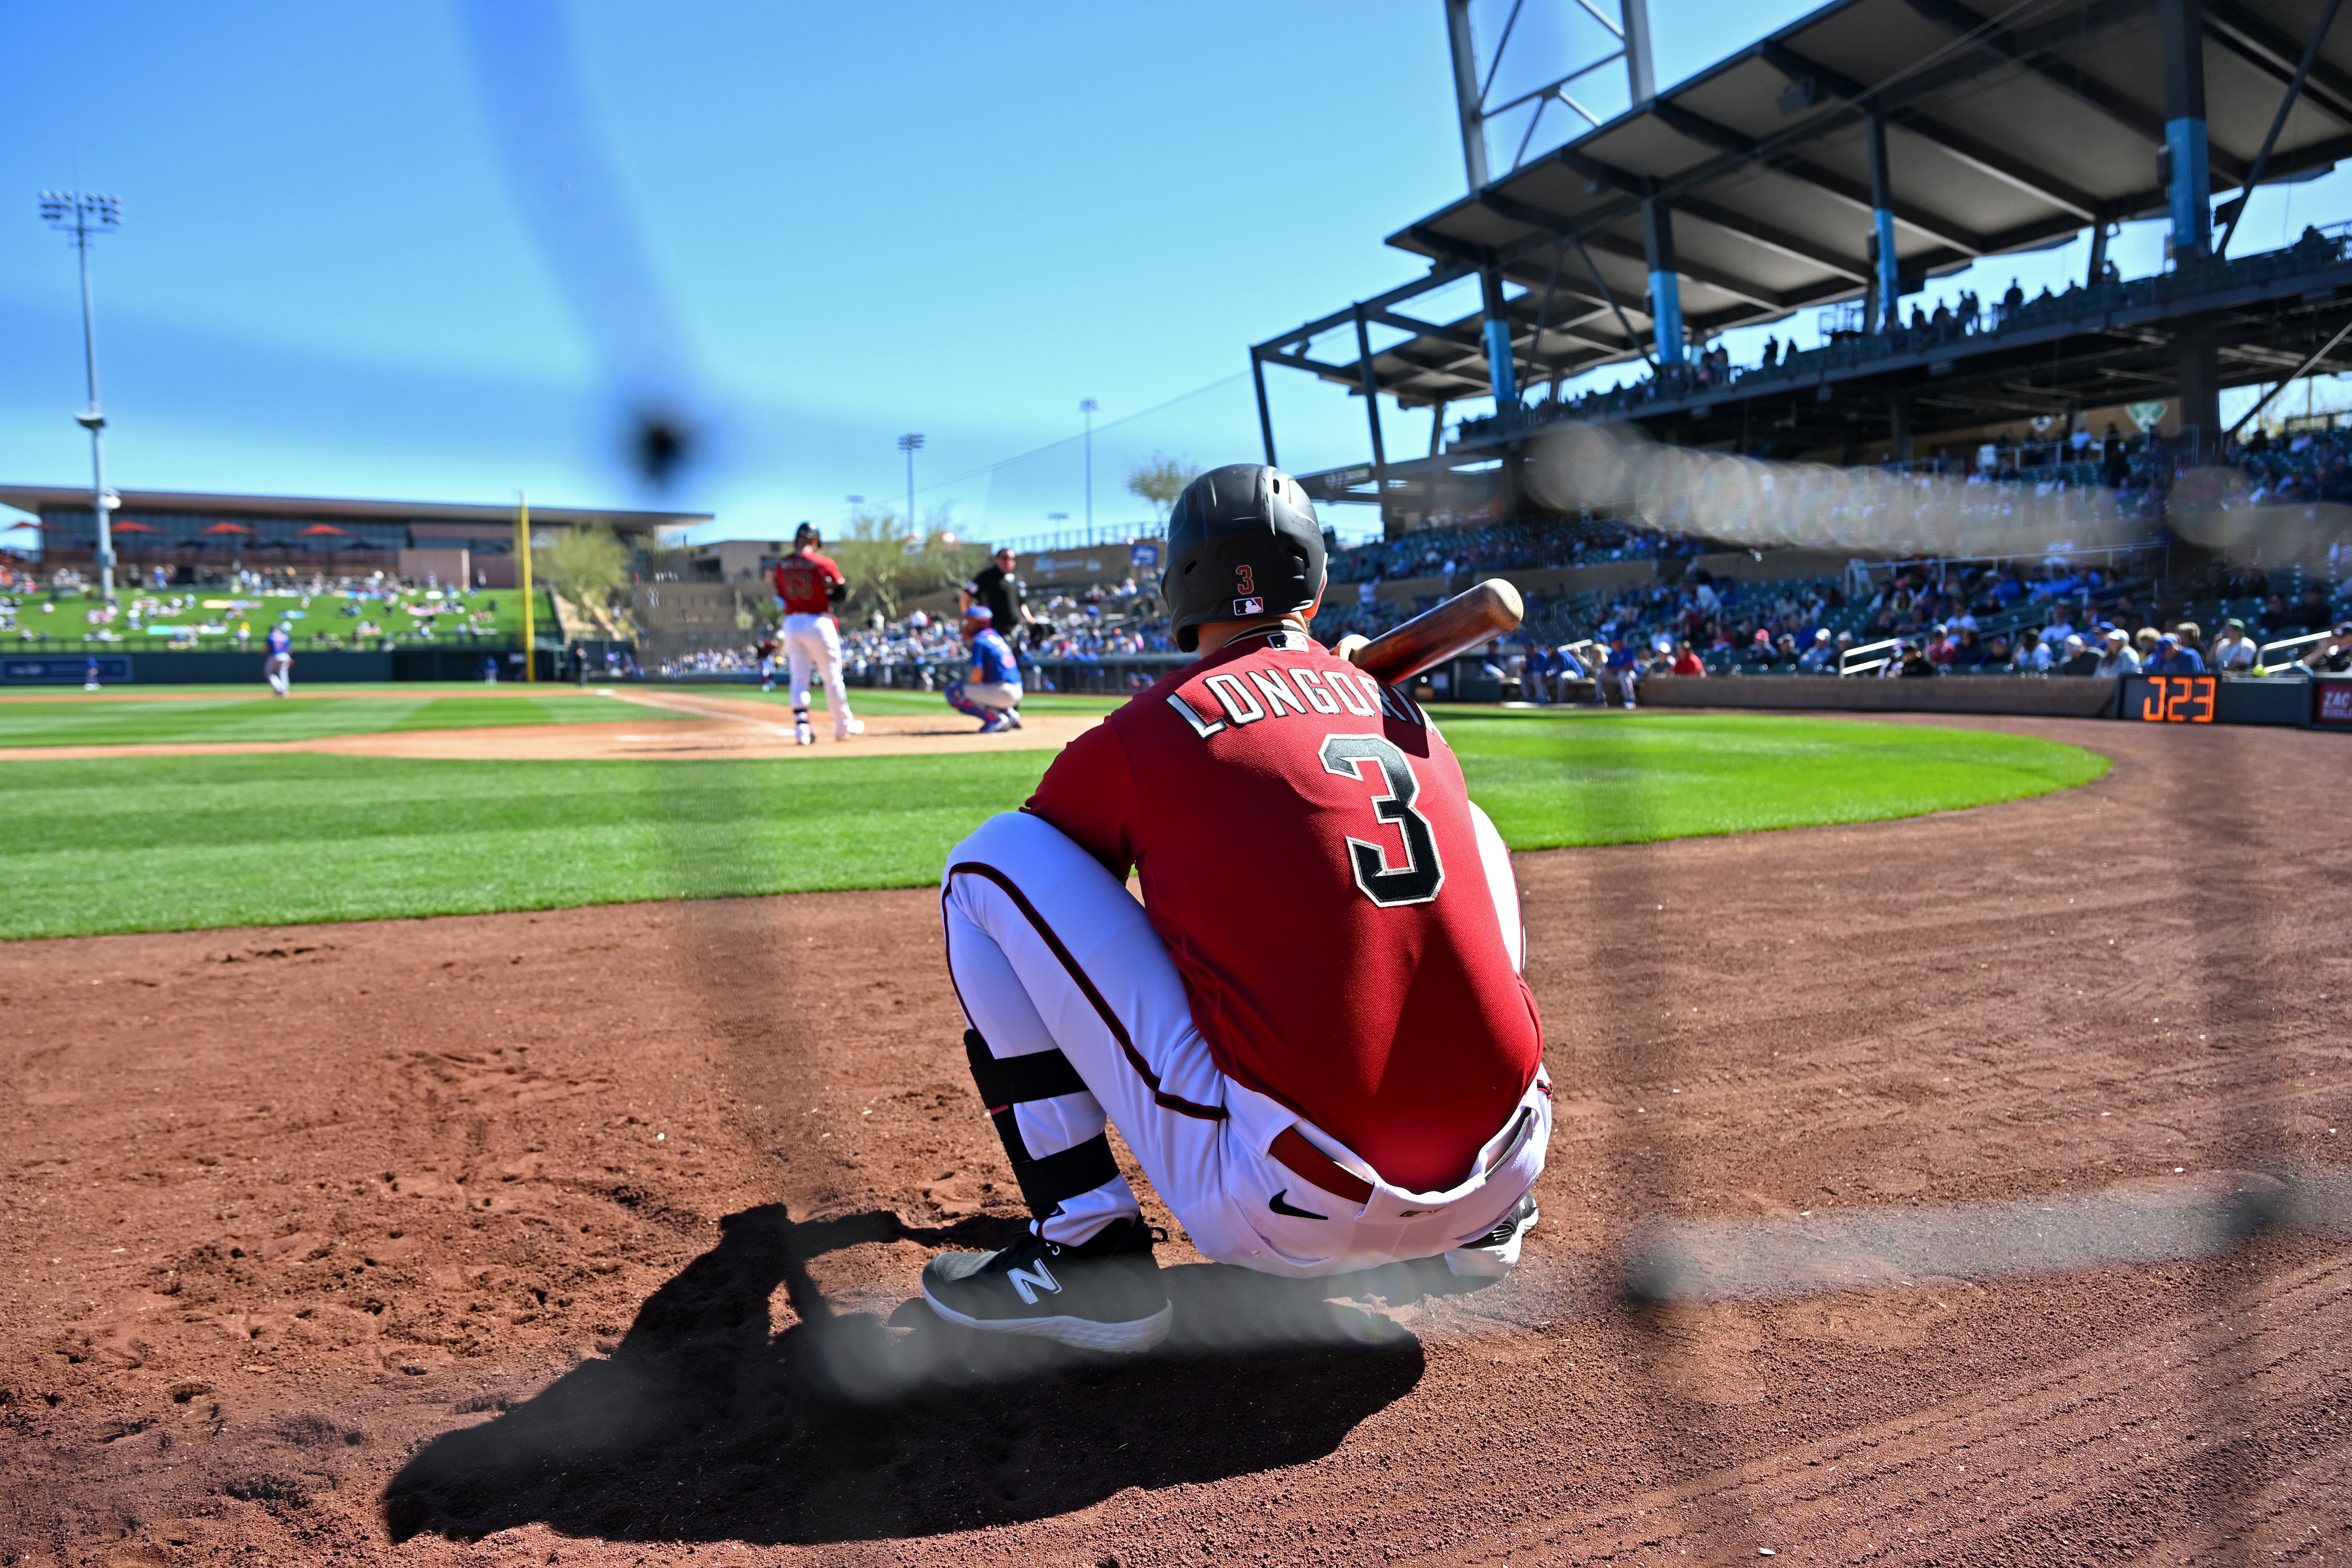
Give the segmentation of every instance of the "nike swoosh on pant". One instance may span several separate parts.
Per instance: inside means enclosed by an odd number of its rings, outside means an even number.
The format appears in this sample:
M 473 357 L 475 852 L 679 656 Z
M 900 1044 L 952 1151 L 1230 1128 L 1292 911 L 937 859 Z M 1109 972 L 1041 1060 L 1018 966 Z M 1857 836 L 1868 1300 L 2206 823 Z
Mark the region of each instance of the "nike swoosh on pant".
M 1318 1220 L 1326 1220 L 1328 1217 L 1301 1209 L 1285 1203 L 1287 1188 L 1280 1190 L 1269 1199 L 1269 1209 L 1276 1214 Z

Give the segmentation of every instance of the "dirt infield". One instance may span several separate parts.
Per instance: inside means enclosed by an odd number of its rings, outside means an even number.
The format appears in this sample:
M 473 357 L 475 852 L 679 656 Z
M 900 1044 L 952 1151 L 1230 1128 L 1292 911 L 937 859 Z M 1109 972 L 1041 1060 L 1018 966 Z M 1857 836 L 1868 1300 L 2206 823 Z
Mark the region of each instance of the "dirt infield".
M 2300 732 L 2020 720 L 1997 726 L 2097 747 L 2117 766 L 2082 789 L 1938 818 L 1519 857 L 1559 1114 L 1540 1224 L 1514 1278 L 1467 1294 L 1419 1270 L 1343 1282 L 1349 1305 L 1169 1255 L 1181 1326 L 1162 1354 L 1118 1366 L 949 1337 L 908 1299 L 937 1246 L 993 1244 L 1015 1224 L 1000 1152 L 968 1086 L 929 893 L 860 894 L 0 946 L 7 1228 L 0 1244 L 0 1560 L 38 1563 L 1223 1563 L 1781 1562 L 2320 1562 L 2352 1550 L 2352 1236 L 2281 1222 L 2130 1263 L 2012 1277 L 1958 1259 L 1867 1290 L 1645 1303 L 1624 1289 L 1628 1239 L 1657 1215 L 1801 1231 L 1811 1221 L 1989 1214 L 1999 1200 L 2120 1192 L 2175 1207 L 2343 1156 L 2352 1116 L 2352 956 L 2346 950 L 2342 738 Z
M 950 710 L 932 716 L 868 716 L 864 735 L 835 742 L 827 718 L 819 714 L 813 746 L 797 745 L 788 711 L 744 699 L 632 692 L 617 694 L 619 702 L 656 711 L 646 717 L 608 723 L 566 723 L 374 732 L 286 742 L 206 742 L 0 747 L 0 762 L 284 752 L 450 760 L 610 760 L 634 758 L 733 759 L 829 758 L 841 755 L 931 755 L 996 749 L 1056 749 L 1098 722 L 1099 716 L 1058 714 L 1028 715 L 1021 730 L 991 736 L 979 735 L 977 722 Z

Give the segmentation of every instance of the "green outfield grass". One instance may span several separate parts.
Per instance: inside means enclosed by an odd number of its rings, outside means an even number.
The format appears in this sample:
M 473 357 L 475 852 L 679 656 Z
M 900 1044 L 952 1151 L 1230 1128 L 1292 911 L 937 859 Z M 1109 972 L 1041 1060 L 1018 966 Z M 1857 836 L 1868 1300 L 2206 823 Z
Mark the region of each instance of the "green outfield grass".
M 295 741 L 365 733 L 589 722 L 660 722 L 689 716 L 553 687 L 553 695 L 523 696 L 421 695 L 297 698 L 197 696 L 131 702 L 0 702 L 0 747 L 24 747 Z
M 987 755 L 760 761 L 464 762 L 289 754 L 17 761 L 0 766 L 13 810 L 0 851 L 0 936 L 18 937 L 546 908 L 634 900 L 929 883 L 951 844 L 985 814 L 1018 806 L 1054 753 L 1030 749 Z M 1460 708 L 1439 713 L 1473 788 L 1515 848 L 1608 842 L 1898 817 L 2046 792 L 2097 778 L 2107 763 L 2090 752 L 2039 739 L 1936 727 L 1740 716 L 1518 715 Z M 884 693 L 890 704 L 937 697 Z
M 1466 707 L 1438 711 L 1440 726 L 1460 758 L 1471 792 L 1515 850 L 1634 841 L 1904 817 L 2022 798 L 2085 783 L 2107 771 L 2107 759 L 2078 747 L 2018 736 L 1948 727 L 1724 714 L 1580 714 L 1559 717 Z

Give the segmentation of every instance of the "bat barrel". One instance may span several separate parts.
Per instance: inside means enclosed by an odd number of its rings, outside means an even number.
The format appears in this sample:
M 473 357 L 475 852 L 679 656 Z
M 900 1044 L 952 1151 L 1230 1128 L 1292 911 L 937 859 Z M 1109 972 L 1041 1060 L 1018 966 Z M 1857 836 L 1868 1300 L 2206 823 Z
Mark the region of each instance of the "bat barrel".
M 1349 654 L 1352 662 L 1384 685 L 1396 685 L 1467 650 L 1517 628 L 1524 617 L 1524 603 L 1517 589 L 1505 580 L 1488 580 L 1398 626 Z

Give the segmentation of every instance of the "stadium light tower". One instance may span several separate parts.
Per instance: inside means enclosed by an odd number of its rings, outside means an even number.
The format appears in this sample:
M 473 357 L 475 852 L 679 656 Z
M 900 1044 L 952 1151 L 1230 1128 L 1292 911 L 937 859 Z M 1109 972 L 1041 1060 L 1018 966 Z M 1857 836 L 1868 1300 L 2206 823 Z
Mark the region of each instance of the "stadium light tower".
M 910 528 L 914 526 L 914 504 L 913 468 L 914 453 L 923 448 L 926 437 L 919 432 L 901 434 L 898 439 L 898 446 L 906 455 L 907 483 L 907 520 Z
M 52 227 L 73 235 L 79 255 L 83 320 L 88 400 L 86 410 L 74 417 L 90 434 L 93 467 L 93 502 L 95 519 L 95 562 L 100 571 L 104 600 L 110 604 L 116 602 L 115 561 L 109 515 L 110 500 L 104 476 L 102 433 L 105 423 L 100 405 L 95 357 L 94 325 L 89 265 L 90 240 L 120 227 L 120 204 L 116 198 L 79 192 L 42 192 L 38 199 L 42 217 Z
M 1097 399 L 1089 397 L 1082 400 L 1079 408 L 1086 420 L 1085 453 L 1086 522 L 1088 544 L 1092 543 L 1092 530 L 1094 526 L 1091 468 L 1091 417 L 1099 409 Z

